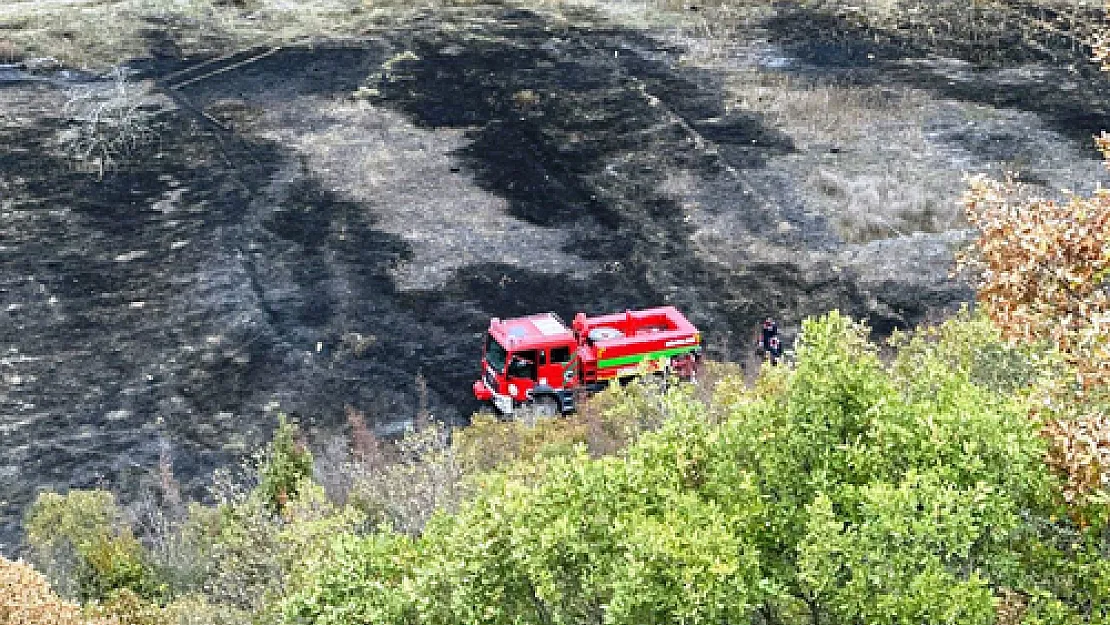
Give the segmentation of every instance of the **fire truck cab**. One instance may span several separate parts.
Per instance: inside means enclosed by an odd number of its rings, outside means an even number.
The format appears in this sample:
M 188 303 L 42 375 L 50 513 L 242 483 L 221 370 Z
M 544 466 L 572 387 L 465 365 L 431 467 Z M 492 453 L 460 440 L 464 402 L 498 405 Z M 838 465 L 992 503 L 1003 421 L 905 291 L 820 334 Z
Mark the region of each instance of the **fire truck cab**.
M 644 373 L 674 374 L 686 380 L 694 377 L 701 348 L 701 337 L 697 329 L 673 306 L 591 317 L 578 313 L 569 327 L 557 314 L 546 313 L 511 319 L 492 319 L 484 343 L 480 378 L 472 384 L 476 399 L 490 402 L 502 415 L 511 416 L 517 407 L 529 405 L 540 415 L 566 414 L 574 411 L 576 392 L 601 390 L 612 380 L 629 378 Z

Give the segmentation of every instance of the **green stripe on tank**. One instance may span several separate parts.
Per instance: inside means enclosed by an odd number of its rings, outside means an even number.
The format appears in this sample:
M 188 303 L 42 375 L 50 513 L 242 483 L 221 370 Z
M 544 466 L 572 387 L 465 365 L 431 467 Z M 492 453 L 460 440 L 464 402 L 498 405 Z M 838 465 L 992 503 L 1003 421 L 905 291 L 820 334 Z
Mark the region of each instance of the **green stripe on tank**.
M 599 360 L 598 365 L 599 369 L 638 364 L 645 360 L 653 360 L 661 358 L 669 357 L 693 351 L 699 347 L 696 345 L 691 345 L 680 347 L 667 349 L 653 352 L 609 359 L 603 359 Z

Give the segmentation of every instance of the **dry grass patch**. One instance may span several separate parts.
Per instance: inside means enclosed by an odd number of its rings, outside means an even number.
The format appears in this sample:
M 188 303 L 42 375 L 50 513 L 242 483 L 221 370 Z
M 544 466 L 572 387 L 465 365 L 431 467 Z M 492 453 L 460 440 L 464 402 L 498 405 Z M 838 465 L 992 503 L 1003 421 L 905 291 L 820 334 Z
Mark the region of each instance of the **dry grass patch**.
M 1006 63 L 1029 55 L 1059 57 L 1063 55 L 1081 58 L 1089 56 L 1091 38 L 1105 23 L 1105 0 L 920 0 L 812 0 L 805 5 L 810 10 L 838 16 L 847 30 L 862 29 L 878 42 L 889 36 L 892 41 L 910 40 L 927 46 L 939 54 L 958 56 L 969 62 L 989 64 Z M 825 36 L 834 37 L 838 34 L 829 32 Z
M 129 58 L 147 56 L 160 37 L 172 41 L 168 49 L 163 46 L 162 53 L 187 55 L 239 49 L 254 46 L 274 46 L 312 39 L 345 37 L 358 34 L 383 15 L 412 9 L 399 2 L 368 2 L 364 0 L 315 0 L 300 2 L 289 0 L 248 0 L 241 3 L 232 3 L 219 0 L 49 0 L 45 2 L 17 0 L 0 13 L 0 31 L 5 31 L 8 43 L 28 56 L 53 57 L 68 65 L 99 69 L 112 66 Z
M 884 135 L 911 151 L 922 151 L 924 147 L 923 124 L 930 99 L 927 94 L 905 87 L 866 87 L 832 84 L 787 74 L 758 71 L 731 74 L 726 84 L 727 107 L 761 114 L 766 123 L 791 136 L 800 150 L 823 148 L 830 144 L 855 142 L 881 130 Z
M 859 242 L 920 232 L 939 232 L 963 224 L 954 196 L 961 182 L 961 172 L 939 167 L 924 133 L 924 124 L 935 104 L 927 94 L 905 87 L 885 87 L 830 84 L 793 75 L 754 71 L 731 75 L 727 85 L 730 108 L 760 114 L 766 123 L 792 137 L 799 154 L 791 157 L 799 168 L 809 201 L 836 222 L 840 235 L 848 242 Z
M 938 233 L 966 224 L 956 207 L 953 194 L 962 180 L 959 172 L 934 169 L 932 164 L 891 159 L 884 162 L 872 164 L 868 171 L 854 173 L 830 167 L 818 167 L 807 177 L 806 184 L 817 192 L 810 197 L 827 213 L 835 216 L 840 235 L 848 242 L 861 242 L 921 232 Z

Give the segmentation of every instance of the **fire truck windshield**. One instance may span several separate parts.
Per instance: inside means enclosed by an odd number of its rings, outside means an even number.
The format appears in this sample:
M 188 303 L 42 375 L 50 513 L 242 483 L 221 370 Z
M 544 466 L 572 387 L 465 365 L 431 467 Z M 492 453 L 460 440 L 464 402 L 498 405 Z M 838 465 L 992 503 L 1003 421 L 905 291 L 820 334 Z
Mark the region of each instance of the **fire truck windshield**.
M 486 361 L 496 372 L 500 373 L 504 372 L 507 358 L 507 350 L 502 346 L 491 336 L 487 335 L 486 343 L 485 356 Z

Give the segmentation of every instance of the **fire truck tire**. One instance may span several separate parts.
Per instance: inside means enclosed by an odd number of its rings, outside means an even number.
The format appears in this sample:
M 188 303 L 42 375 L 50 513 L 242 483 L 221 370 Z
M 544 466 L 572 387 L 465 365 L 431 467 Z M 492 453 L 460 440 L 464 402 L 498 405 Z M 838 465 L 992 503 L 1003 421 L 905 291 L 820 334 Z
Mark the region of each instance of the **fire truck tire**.
M 533 403 L 534 414 L 538 417 L 551 418 L 559 416 L 560 412 L 558 402 L 556 398 L 551 396 L 540 396 L 535 399 Z

